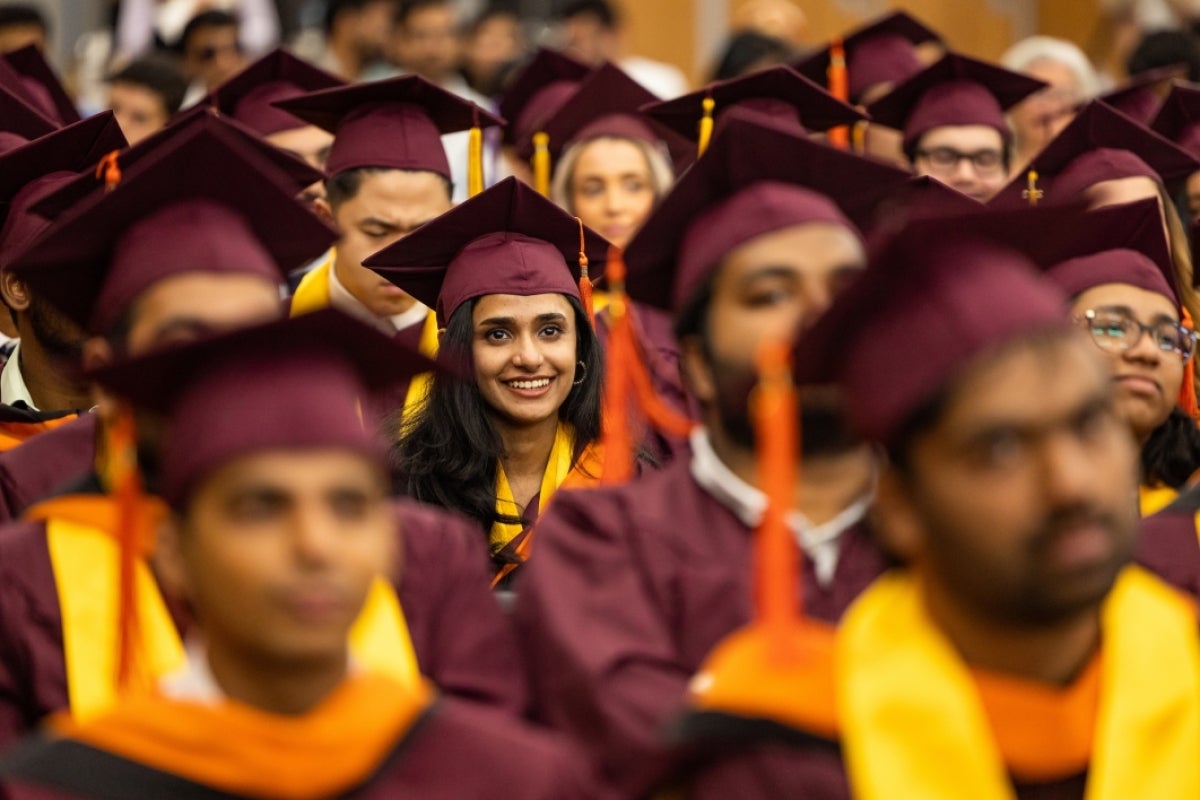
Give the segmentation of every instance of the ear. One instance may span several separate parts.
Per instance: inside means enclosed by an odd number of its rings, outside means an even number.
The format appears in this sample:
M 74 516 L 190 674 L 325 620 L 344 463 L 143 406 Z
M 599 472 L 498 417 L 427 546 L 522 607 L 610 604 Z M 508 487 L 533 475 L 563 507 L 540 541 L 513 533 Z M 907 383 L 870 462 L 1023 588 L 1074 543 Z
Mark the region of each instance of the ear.
M 884 550 L 906 563 L 910 563 L 917 559 L 926 547 L 926 529 L 915 506 L 909 480 L 892 467 L 886 467 L 880 476 L 875 499 L 871 512 L 873 527 L 880 539 Z
M 167 594 L 182 599 L 190 599 L 191 588 L 185 561 L 182 551 L 183 521 L 175 512 L 169 514 L 160 526 L 156 540 L 153 562 L 155 573 Z
M 704 348 L 699 336 L 689 336 L 681 340 L 681 359 L 680 368 L 686 385 L 701 404 L 708 406 L 716 402 L 717 392 L 716 383 L 704 352 Z
M 10 271 L 0 272 L 0 296 L 7 307 L 18 313 L 26 312 L 30 306 L 30 297 L 26 285 Z
M 337 225 L 331 206 L 325 197 L 319 197 L 314 200 L 312 206 L 313 210 L 320 219 L 336 229 L 340 230 Z
M 91 337 L 84 341 L 82 352 L 82 364 L 85 372 L 89 372 L 103 368 L 113 363 L 115 359 L 111 346 L 103 337 Z M 117 407 L 116 398 L 107 392 L 98 384 L 93 382 L 91 388 L 93 404 L 96 408 L 96 412 L 101 420 L 113 420 Z

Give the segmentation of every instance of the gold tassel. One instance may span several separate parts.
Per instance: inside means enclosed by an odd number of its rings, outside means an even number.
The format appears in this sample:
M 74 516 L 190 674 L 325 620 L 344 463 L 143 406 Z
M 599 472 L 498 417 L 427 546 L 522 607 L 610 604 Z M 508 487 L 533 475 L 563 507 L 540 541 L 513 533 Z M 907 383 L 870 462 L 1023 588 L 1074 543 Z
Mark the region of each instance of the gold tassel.
M 1037 171 L 1030 169 L 1027 174 L 1027 187 L 1022 193 L 1022 198 L 1027 200 L 1030 207 L 1036 207 L 1038 203 L 1044 196 L 1044 191 L 1037 187 L 1037 182 L 1039 178 Z
M 534 153 L 532 160 L 532 168 L 534 179 L 534 187 L 543 197 L 550 197 L 550 174 L 551 170 L 549 144 L 549 135 L 544 132 L 538 132 L 533 135 Z
M 484 188 L 483 159 L 483 140 L 482 131 L 478 119 L 478 111 L 477 106 L 474 111 L 475 117 L 469 132 L 468 153 L 467 197 L 473 197 L 481 193 Z
M 706 96 L 702 102 L 703 113 L 699 124 L 698 147 L 698 156 L 703 155 L 709 144 L 712 134 L 714 125 L 713 114 L 715 107 L 715 100 L 710 96 Z

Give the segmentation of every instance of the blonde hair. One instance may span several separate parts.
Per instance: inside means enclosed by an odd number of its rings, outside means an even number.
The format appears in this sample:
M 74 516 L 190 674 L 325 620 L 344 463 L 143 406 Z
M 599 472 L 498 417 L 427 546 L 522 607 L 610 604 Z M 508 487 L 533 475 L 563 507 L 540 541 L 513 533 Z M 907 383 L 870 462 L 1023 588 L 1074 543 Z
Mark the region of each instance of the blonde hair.
M 627 141 L 639 149 L 646 161 L 656 203 L 672 188 L 675 178 L 671 163 L 662 148 L 640 139 L 618 136 L 602 135 L 572 144 L 562 155 L 555 166 L 551 186 L 551 199 L 569 213 L 576 214 L 571 201 L 573 176 L 576 164 L 584 148 L 594 142 L 602 140 Z

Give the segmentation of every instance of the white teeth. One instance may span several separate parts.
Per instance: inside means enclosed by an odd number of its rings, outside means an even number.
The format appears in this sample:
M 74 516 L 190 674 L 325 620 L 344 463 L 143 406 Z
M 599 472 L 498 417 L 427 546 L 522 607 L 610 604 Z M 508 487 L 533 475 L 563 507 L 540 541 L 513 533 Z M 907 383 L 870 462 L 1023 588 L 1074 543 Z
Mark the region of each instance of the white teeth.
M 550 380 L 548 379 L 542 379 L 526 381 L 508 381 L 507 383 L 514 388 L 524 390 L 534 390 L 543 388 L 549 385 Z

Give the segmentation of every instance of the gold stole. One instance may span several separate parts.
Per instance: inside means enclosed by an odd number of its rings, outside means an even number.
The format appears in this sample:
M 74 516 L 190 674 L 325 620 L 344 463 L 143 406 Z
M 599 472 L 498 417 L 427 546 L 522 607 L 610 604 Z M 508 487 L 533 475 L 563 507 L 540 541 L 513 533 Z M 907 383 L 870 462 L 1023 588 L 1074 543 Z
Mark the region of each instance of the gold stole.
M 863 800 L 902 797 L 936 800 L 969 797 L 973 800 L 1014 800 L 1006 762 L 968 668 L 928 618 L 915 579 L 901 571 L 883 576 L 861 596 L 845 617 L 837 641 L 838 705 L 848 772 L 854 796 Z M 1098 718 L 1093 735 L 1087 793 L 1088 800 L 1115 800 L 1133 797 L 1200 797 L 1200 646 L 1195 609 L 1186 599 L 1134 566 L 1122 571 L 1101 612 L 1103 643 Z
M 289 314 L 293 317 L 330 307 L 331 301 L 330 278 L 337 250 L 331 248 L 327 259 L 304 276 L 293 295 Z M 410 419 L 424 403 L 432 378 L 431 373 L 422 373 L 413 377 L 408 387 L 402 412 L 403 419 Z M 420 353 L 434 359 L 439 350 L 438 326 L 435 312 L 431 309 L 426 315 L 418 345 Z
M 547 506 L 553 494 L 566 479 L 572 468 L 574 444 L 574 431 L 568 424 L 559 423 L 539 492 L 539 513 Z M 498 464 L 496 478 L 496 509 L 498 514 L 520 518 L 522 509 L 516 503 L 502 464 Z M 489 537 L 492 553 L 498 553 L 523 532 L 522 524 L 497 521 L 492 526 Z
M 1141 517 L 1147 517 L 1166 507 L 1178 497 L 1178 490 L 1167 486 L 1154 487 L 1140 485 L 1138 490 L 1139 500 L 1139 509 Z
M 26 513 L 26 519 L 44 521 L 61 614 L 64 659 L 71 713 L 82 720 L 110 708 L 117 696 L 118 587 L 119 553 L 115 536 L 116 506 L 106 495 L 72 495 L 38 503 Z M 370 670 L 410 687 L 420 683 L 416 656 L 398 598 L 389 581 L 377 578 L 351 631 L 350 645 L 353 655 Z M 131 689 L 151 688 L 160 677 L 183 666 L 185 657 L 183 647 L 158 587 L 146 563 L 138 561 L 136 580 L 139 644 Z M 153 500 L 146 513 L 163 514 L 161 501 Z

